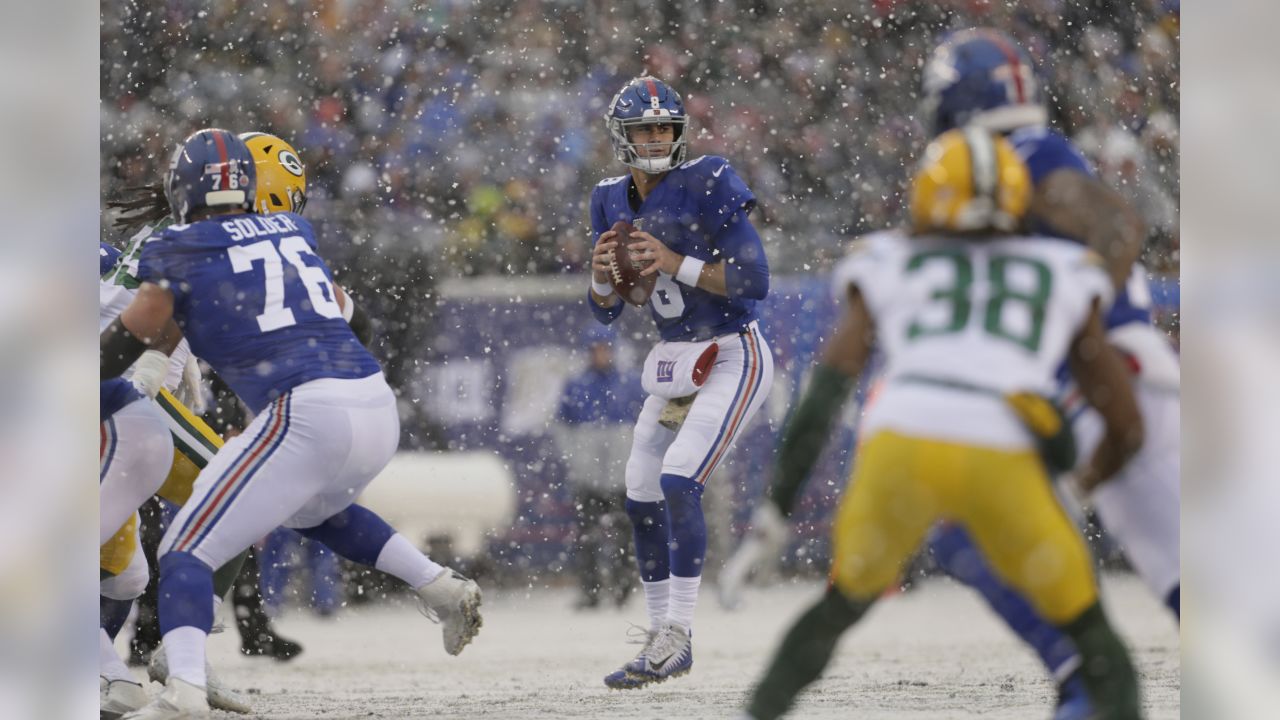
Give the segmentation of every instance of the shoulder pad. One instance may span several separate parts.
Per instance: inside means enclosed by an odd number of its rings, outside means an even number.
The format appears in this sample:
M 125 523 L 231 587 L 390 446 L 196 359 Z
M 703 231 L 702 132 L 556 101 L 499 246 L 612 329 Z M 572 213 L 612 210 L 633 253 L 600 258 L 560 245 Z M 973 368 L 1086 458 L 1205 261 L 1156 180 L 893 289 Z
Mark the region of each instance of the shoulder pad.
M 703 155 L 683 163 L 676 168 L 682 170 L 690 168 L 696 165 L 704 160 L 714 156 L 709 156 Z

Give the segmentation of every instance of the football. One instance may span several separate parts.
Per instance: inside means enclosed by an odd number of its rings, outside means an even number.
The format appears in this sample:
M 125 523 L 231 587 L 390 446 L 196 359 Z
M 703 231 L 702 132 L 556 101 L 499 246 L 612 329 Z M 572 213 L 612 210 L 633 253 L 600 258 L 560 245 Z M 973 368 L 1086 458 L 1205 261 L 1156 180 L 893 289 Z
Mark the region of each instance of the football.
M 632 224 L 624 220 L 619 220 L 611 228 L 617 235 L 617 244 L 610 257 L 610 284 L 623 300 L 635 306 L 642 306 L 647 303 L 656 283 L 658 273 L 642 276 L 639 272 L 649 264 L 636 260 L 633 256 L 629 245 L 633 242 L 629 235 L 636 230 Z

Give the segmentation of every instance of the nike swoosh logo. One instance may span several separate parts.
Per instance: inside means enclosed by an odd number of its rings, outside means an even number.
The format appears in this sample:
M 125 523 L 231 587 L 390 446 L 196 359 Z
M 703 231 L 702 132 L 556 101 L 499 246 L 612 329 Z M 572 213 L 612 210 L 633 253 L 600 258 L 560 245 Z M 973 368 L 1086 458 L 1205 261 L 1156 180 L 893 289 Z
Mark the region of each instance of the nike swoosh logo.
M 725 165 L 717 169 L 712 172 L 713 176 L 718 178 L 725 168 L 729 166 Z

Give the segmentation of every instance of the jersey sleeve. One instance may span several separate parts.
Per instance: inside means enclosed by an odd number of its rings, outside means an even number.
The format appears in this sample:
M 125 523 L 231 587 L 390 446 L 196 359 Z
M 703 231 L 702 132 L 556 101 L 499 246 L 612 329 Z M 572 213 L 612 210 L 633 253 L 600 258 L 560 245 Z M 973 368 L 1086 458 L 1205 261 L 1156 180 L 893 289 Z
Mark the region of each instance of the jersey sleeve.
M 845 257 L 837 264 L 832 277 L 832 294 L 838 303 L 843 304 L 848 298 L 849 288 L 856 287 L 873 313 L 886 302 L 890 288 L 890 279 L 898 275 L 892 271 L 893 258 L 900 254 L 901 242 L 896 235 L 888 233 L 877 233 L 854 240 Z
M 741 209 L 749 213 L 756 206 L 756 198 L 726 159 L 716 156 L 707 156 L 689 168 L 694 175 L 690 180 L 690 191 L 700 194 L 699 211 L 701 224 L 705 233 L 713 238 Z
M 121 254 L 121 252 L 112 246 L 104 242 L 100 242 L 100 277 L 108 273 L 112 268 Z
M 181 273 L 181 265 L 176 247 L 179 241 L 169 237 L 171 230 L 163 230 L 159 237 L 148 238 L 143 244 L 138 262 L 137 281 L 154 283 L 169 290 L 174 294 L 175 300 L 181 300 L 185 293 L 183 289 L 185 285 Z
M 1044 128 L 1029 128 L 1010 135 L 1010 139 L 1016 150 L 1027 166 L 1033 185 L 1037 184 L 1054 171 L 1061 169 L 1073 170 L 1091 177 L 1096 177 L 1095 171 L 1088 161 L 1071 143 L 1067 138 L 1055 131 Z

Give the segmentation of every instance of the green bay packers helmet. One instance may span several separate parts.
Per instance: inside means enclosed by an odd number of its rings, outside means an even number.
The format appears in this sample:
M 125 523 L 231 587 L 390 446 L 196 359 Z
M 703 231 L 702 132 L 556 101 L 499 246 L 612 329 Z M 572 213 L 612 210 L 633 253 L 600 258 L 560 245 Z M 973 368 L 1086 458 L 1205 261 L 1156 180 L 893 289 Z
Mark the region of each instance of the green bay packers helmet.
M 910 213 L 915 232 L 1011 232 L 1018 228 L 1030 205 L 1031 188 L 1028 170 L 1007 139 L 975 127 L 947 131 L 929 144 L 911 186 Z
M 262 214 L 285 211 L 301 213 L 306 203 L 306 179 L 305 168 L 296 150 L 287 142 L 277 136 L 260 132 L 247 132 L 239 136 L 249 149 L 254 159 L 257 176 L 257 185 L 254 207 L 255 211 Z

